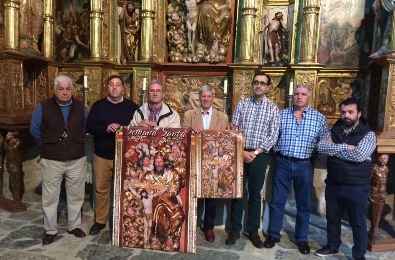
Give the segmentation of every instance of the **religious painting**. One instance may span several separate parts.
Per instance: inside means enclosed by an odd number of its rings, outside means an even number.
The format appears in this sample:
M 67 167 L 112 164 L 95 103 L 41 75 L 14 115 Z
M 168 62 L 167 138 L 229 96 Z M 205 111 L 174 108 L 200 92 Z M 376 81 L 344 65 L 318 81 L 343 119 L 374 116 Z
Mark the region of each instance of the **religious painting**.
M 319 40 L 317 60 L 321 64 L 331 66 L 338 66 L 359 67 L 366 66 L 370 60 L 369 56 L 376 51 L 372 43 L 374 32 L 375 17 L 371 8 L 374 0 L 358 1 L 343 1 L 323 0 L 321 3 L 321 15 Z M 384 30 L 379 34 L 383 35 Z
M 59 1 L 56 1 L 55 8 L 54 26 L 55 60 L 62 63 L 70 63 L 75 61 L 88 60 L 90 57 L 90 48 L 89 44 L 90 32 L 90 2 L 85 0 L 79 0 L 75 1 L 71 0 L 63 0 Z
M 293 26 L 288 25 L 292 17 L 289 16 L 294 12 L 290 12 L 288 6 L 262 6 L 262 18 L 259 35 L 261 56 L 260 61 L 261 65 L 272 67 L 283 67 L 289 64 L 291 46 L 290 45 L 289 29 Z
M 220 131 L 206 130 L 196 134 L 192 139 L 192 150 L 191 179 L 196 173 L 196 198 L 243 198 L 243 137 L 241 131 Z
M 117 131 L 116 142 L 114 204 L 114 219 L 113 244 L 117 246 L 149 249 L 173 252 L 195 252 L 196 216 L 196 199 L 193 198 L 189 176 L 189 146 L 191 134 L 191 130 L 185 128 L 159 129 L 132 127 L 134 128 L 123 127 Z

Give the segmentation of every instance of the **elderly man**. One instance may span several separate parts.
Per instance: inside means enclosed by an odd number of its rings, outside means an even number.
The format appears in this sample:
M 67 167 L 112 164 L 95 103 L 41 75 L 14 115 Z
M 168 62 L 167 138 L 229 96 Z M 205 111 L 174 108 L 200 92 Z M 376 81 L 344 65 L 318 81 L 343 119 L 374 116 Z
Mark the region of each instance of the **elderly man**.
M 320 141 L 317 147 L 319 152 L 328 155 L 327 162 L 327 177 L 325 181 L 326 185 L 325 193 L 327 226 L 327 242 L 325 246 L 315 251 L 315 255 L 320 256 L 326 256 L 338 253 L 341 242 L 341 222 L 344 210 L 347 210 L 350 225 L 352 229 L 354 244 L 352 248 L 352 255 L 355 260 L 364 260 L 367 247 L 367 243 L 366 206 L 369 196 L 371 185 L 371 173 L 372 169 L 371 156 L 376 147 L 376 135 L 370 128 L 365 118 L 361 117 L 361 108 L 359 104 L 356 100 L 350 98 L 340 102 L 340 118 L 328 132 L 325 139 Z
M 80 238 L 86 236 L 84 232 L 80 229 L 81 223 L 81 208 L 84 201 L 85 189 L 86 167 L 85 144 L 85 128 L 87 113 L 84 103 L 73 98 L 72 94 L 73 88 L 72 80 L 66 76 L 58 76 L 54 81 L 54 96 L 41 101 L 35 108 L 31 121 L 30 128 L 30 132 L 36 140 L 41 141 L 41 159 L 42 191 L 42 204 L 44 216 L 44 228 L 46 233 L 42 240 L 43 245 L 47 245 L 52 243 L 57 235 L 57 210 L 62 181 L 64 177 L 66 181 L 68 228 L 68 233 Z
M 290 190 L 292 184 L 294 188 L 297 208 L 297 214 L 295 228 L 295 236 L 299 251 L 303 254 L 310 254 L 310 249 L 308 242 L 309 218 L 311 211 L 311 194 L 313 183 L 313 156 L 316 151 L 316 146 L 319 141 L 325 138 L 328 128 L 325 116 L 310 107 L 309 104 L 311 96 L 310 87 L 306 85 L 297 85 L 293 95 L 293 107 L 280 111 L 280 132 L 278 141 L 274 149 L 276 156 L 273 173 L 273 177 L 272 200 L 270 204 L 270 222 L 268 232 L 268 236 L 264 244 L 265 248 L 272 248 L 281 238 L 280 232 L 283 226 L 284 212 L 285 206 Z
M 180 118 L 177 112 L 164 102 L 165 94 L 165 89 L 162 83 L 158 80 L 154 80 L 150 82 L 148 89 L 149 102 L 142 105 L 137 111 L 130 122 L 129 126 L 150 127 L 165 127 L 180 128 Z
M 223 130 L 227 128 L 228 122 L 228 116 L 222 112 L 214 109 L 212 105 L 215 97 L 215 92 L 213 88 L 209 86 L 205 85 L 200 88 L 199 93 L 200 108 L 196 108 L 185 113 L 184 118 L 183 127 L 191 127 L 193 131 L 197 133 L 204 129 L 212 129 Z M 205 235 L 205 239 L 210 242 L 213 242 L 215 239 L 215 234 L 213 230 L 214 226 L 214 222 L 216 213 L 216 209 L 217 199 L 205 199 L 205 211 L 203 227 Z
M 97 235 L 107 224 L 110 207 L 110 194 L 113 177 L 113 168 L 115 153 L 115 132 L 119 126 L 127 126 L 138 107 L 134 102 L 123 97 L 124 87 L 123 79 L 117 75 L 112 75 L 107 79 L 108 96 L 95 102 L 92 107 L 87 120 L 87 132 L 93 135 L 95 147 L 93 161 L 96 191 L 95 192 L 95 222 L 88 233 L 91 235 Z
M 261 192 L 264 182 L 266 170 L 269 160 L 269 151 L 276 143 L 279 131 L 279 108 L 265 96 L 271 84 L 271 77 L 263 72 L 259 72 L 253 76 L 252 86 L 253 96 L 239 101 L 233 116 L 231 128 L 240 130 L 244 132 L 244 150 L 243 154 L 244 160 L 244 188 L 248 180 L 248 217 L 246 231 L 249 233 L 248 238 L 256 248 L 263 248 L 264 246 L 258 234 L 258 229 L 260 228 L 261 206 Z M 231 217 L 230 222 L 231 226 L 231 230 L 225 242 L 226 245 L 234 245 L 236 240 L 240 238 L 240 232 L 242 228 L 243 206 L 243 199 L 232 199 L 231 204 Z

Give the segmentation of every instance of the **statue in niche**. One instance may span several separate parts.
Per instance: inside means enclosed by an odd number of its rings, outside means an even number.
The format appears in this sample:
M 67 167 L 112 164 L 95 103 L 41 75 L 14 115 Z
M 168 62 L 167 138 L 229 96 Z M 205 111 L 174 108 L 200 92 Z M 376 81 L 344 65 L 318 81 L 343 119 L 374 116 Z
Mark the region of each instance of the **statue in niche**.
M 4 148 L 5 141 L 1 133 L 0 134 L 0 199 L 4 199 L 3 187 L 3 183 L 4 167 L 5 151 L 5 146 Z
M 372 165 L 372 173 L 371 178 L 372 182 L 371 185 L 371 189 L 369 197 L 370 205 L 370 216 L 371 226 L 369 230 L 369 235 L 373 243 L 380 239 L 380 234 L 378 228 L 381 216 L 385 203 L 385 199 L 387 195 L 386 190 L 387 176 L 389 171 L 387 166 L 389 155 L 387 154 L 379 154 L 377 163 Z
M 336 80 L 336 86 L 335 88 L 331 88 L 328 84 L 327 88 L 336 104 L 336 113 L 338 114 L 340 113 L 339 108 L 339 104 L 344 100 L 351 97 L 352 95 L 352 88 L 351 88 L 349 83 L 344 83 L 339 80 Z
M 214 63 L 213 54 L 216 54 L 217 56 L 221 56 L 224 58 L 217 57 L 216 60 L 225 60 L 226 54 L 227 56 L 229 42 L 231 25 L 232 21 L 231 8 L 230 0 L 213 0 L 204 2 L 200 6 L 200 11 L 199 15 L 198 24 L 199 41 L 204 45 L 205 49 L 205 56 L 204 61 Z M 213 52 L 213 46 L 217 50 Z M 219 45 L 217 47 L 214 43 Z
M 13 194 L 14 204 L 21 204 L 21 200 L 24 188 L 23 185 L 23 179 L 24 173 L 22 167 L 22 156 L 20 148 L 21 142 L 19 138 L 19 132 L 17 131 L 14 132 L 8 131 L 5 140 L 4 148 L 6 152 L 6 167 L 10 177 L 10 187 Z
M 394 6 L 394 1 L 390 0 L 375 0 L 372 6 L 373 11 L 375 15 L 375 19 L 378 25 L 378 34 L 380 39 L 373 39 L 381 44 L 378 50 L 373 53 L 368 57 L 371 59 L 375 59 L 390 52 L 390 46 L 391 34 L 393 19 L 393 13 L 395 5 Z M 386 13 L 382 13 L 382 10 L 386 11 Z
M 283 59 L 286 39 L 287 41 L 285 33 L 287 32 L 288 27 L 283 18 L 282 12 L 276 12 L 275 17 L 271 20 L 266 22 L 265 18 L 261 29 L 262 33 L 266 31 L 266 37 L 265 41 L 267 44 L 268 50 L 270 57 L 269 63 L 266 65 L 271 66 L 276 66 L 283 65 L 279 62 Z
M 119 19 L 121 34 L 121 63 L 126 64 L 124 63 L 129 63 L 136 60 L 136 52 L 139 41 L 140 35 L 140 25 L 139 14 L 136 12 L 135 5 L 132 1 L 128 1 L 123 4 L 121 14 L 119 15 Z
M 44 5 L 43 0 L 21 0 L 20 3 L 20 50 L 23 52 L 27 52 L 33 54 L 41 54 L 39 47 L 39 42 L 41 39 L 43 32 L 43 25 L 44 21 L 43 16 Z
M 185 0 L 185 2 L 186 8 L 188 12 L 186 18 L 186 24 L 188 32 L 187 34 L 188 42 L 188 48 L 189 52 L 194 53 L 195 43 L 195 38 L 197 25 L 198 17 L 198 12 L 197 0 Z

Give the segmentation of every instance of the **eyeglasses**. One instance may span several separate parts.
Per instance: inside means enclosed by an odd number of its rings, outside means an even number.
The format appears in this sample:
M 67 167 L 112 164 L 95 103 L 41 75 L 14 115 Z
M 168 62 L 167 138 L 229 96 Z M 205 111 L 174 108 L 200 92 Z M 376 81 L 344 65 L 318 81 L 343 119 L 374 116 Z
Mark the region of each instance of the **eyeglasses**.
M 67 139 L 68 134 L 66 133 L 68 133 L 68 129 L 65 127 L 63 128 L 62 129 L 62 133 L 59 139 L 60 140 L 62 141 Z
M 258 85 L 264 86 L 268 86 L 269 84 L 267 82 L 255 80 L 255 81 L 252 82 L 254 86 L 260 86 Z
M 110 87 L 122 87 L 123 86 L 122 83 L 118 83 L 114 84 L 115 83 L 111 83 L 107 85 Z

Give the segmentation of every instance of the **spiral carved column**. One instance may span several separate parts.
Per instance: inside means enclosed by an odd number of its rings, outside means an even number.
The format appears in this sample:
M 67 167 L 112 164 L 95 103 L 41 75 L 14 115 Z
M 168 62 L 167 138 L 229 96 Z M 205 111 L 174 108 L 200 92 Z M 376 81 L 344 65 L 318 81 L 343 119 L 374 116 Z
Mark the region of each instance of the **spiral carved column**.
M 305 64 L 317 64 L 317 56 L 319 33 L 319 14 L 320 10 L 321 0 L 305 0 L 305 7 L 303 8 L 302 29 L 302 35 L 301 54 L 300 63 Z

